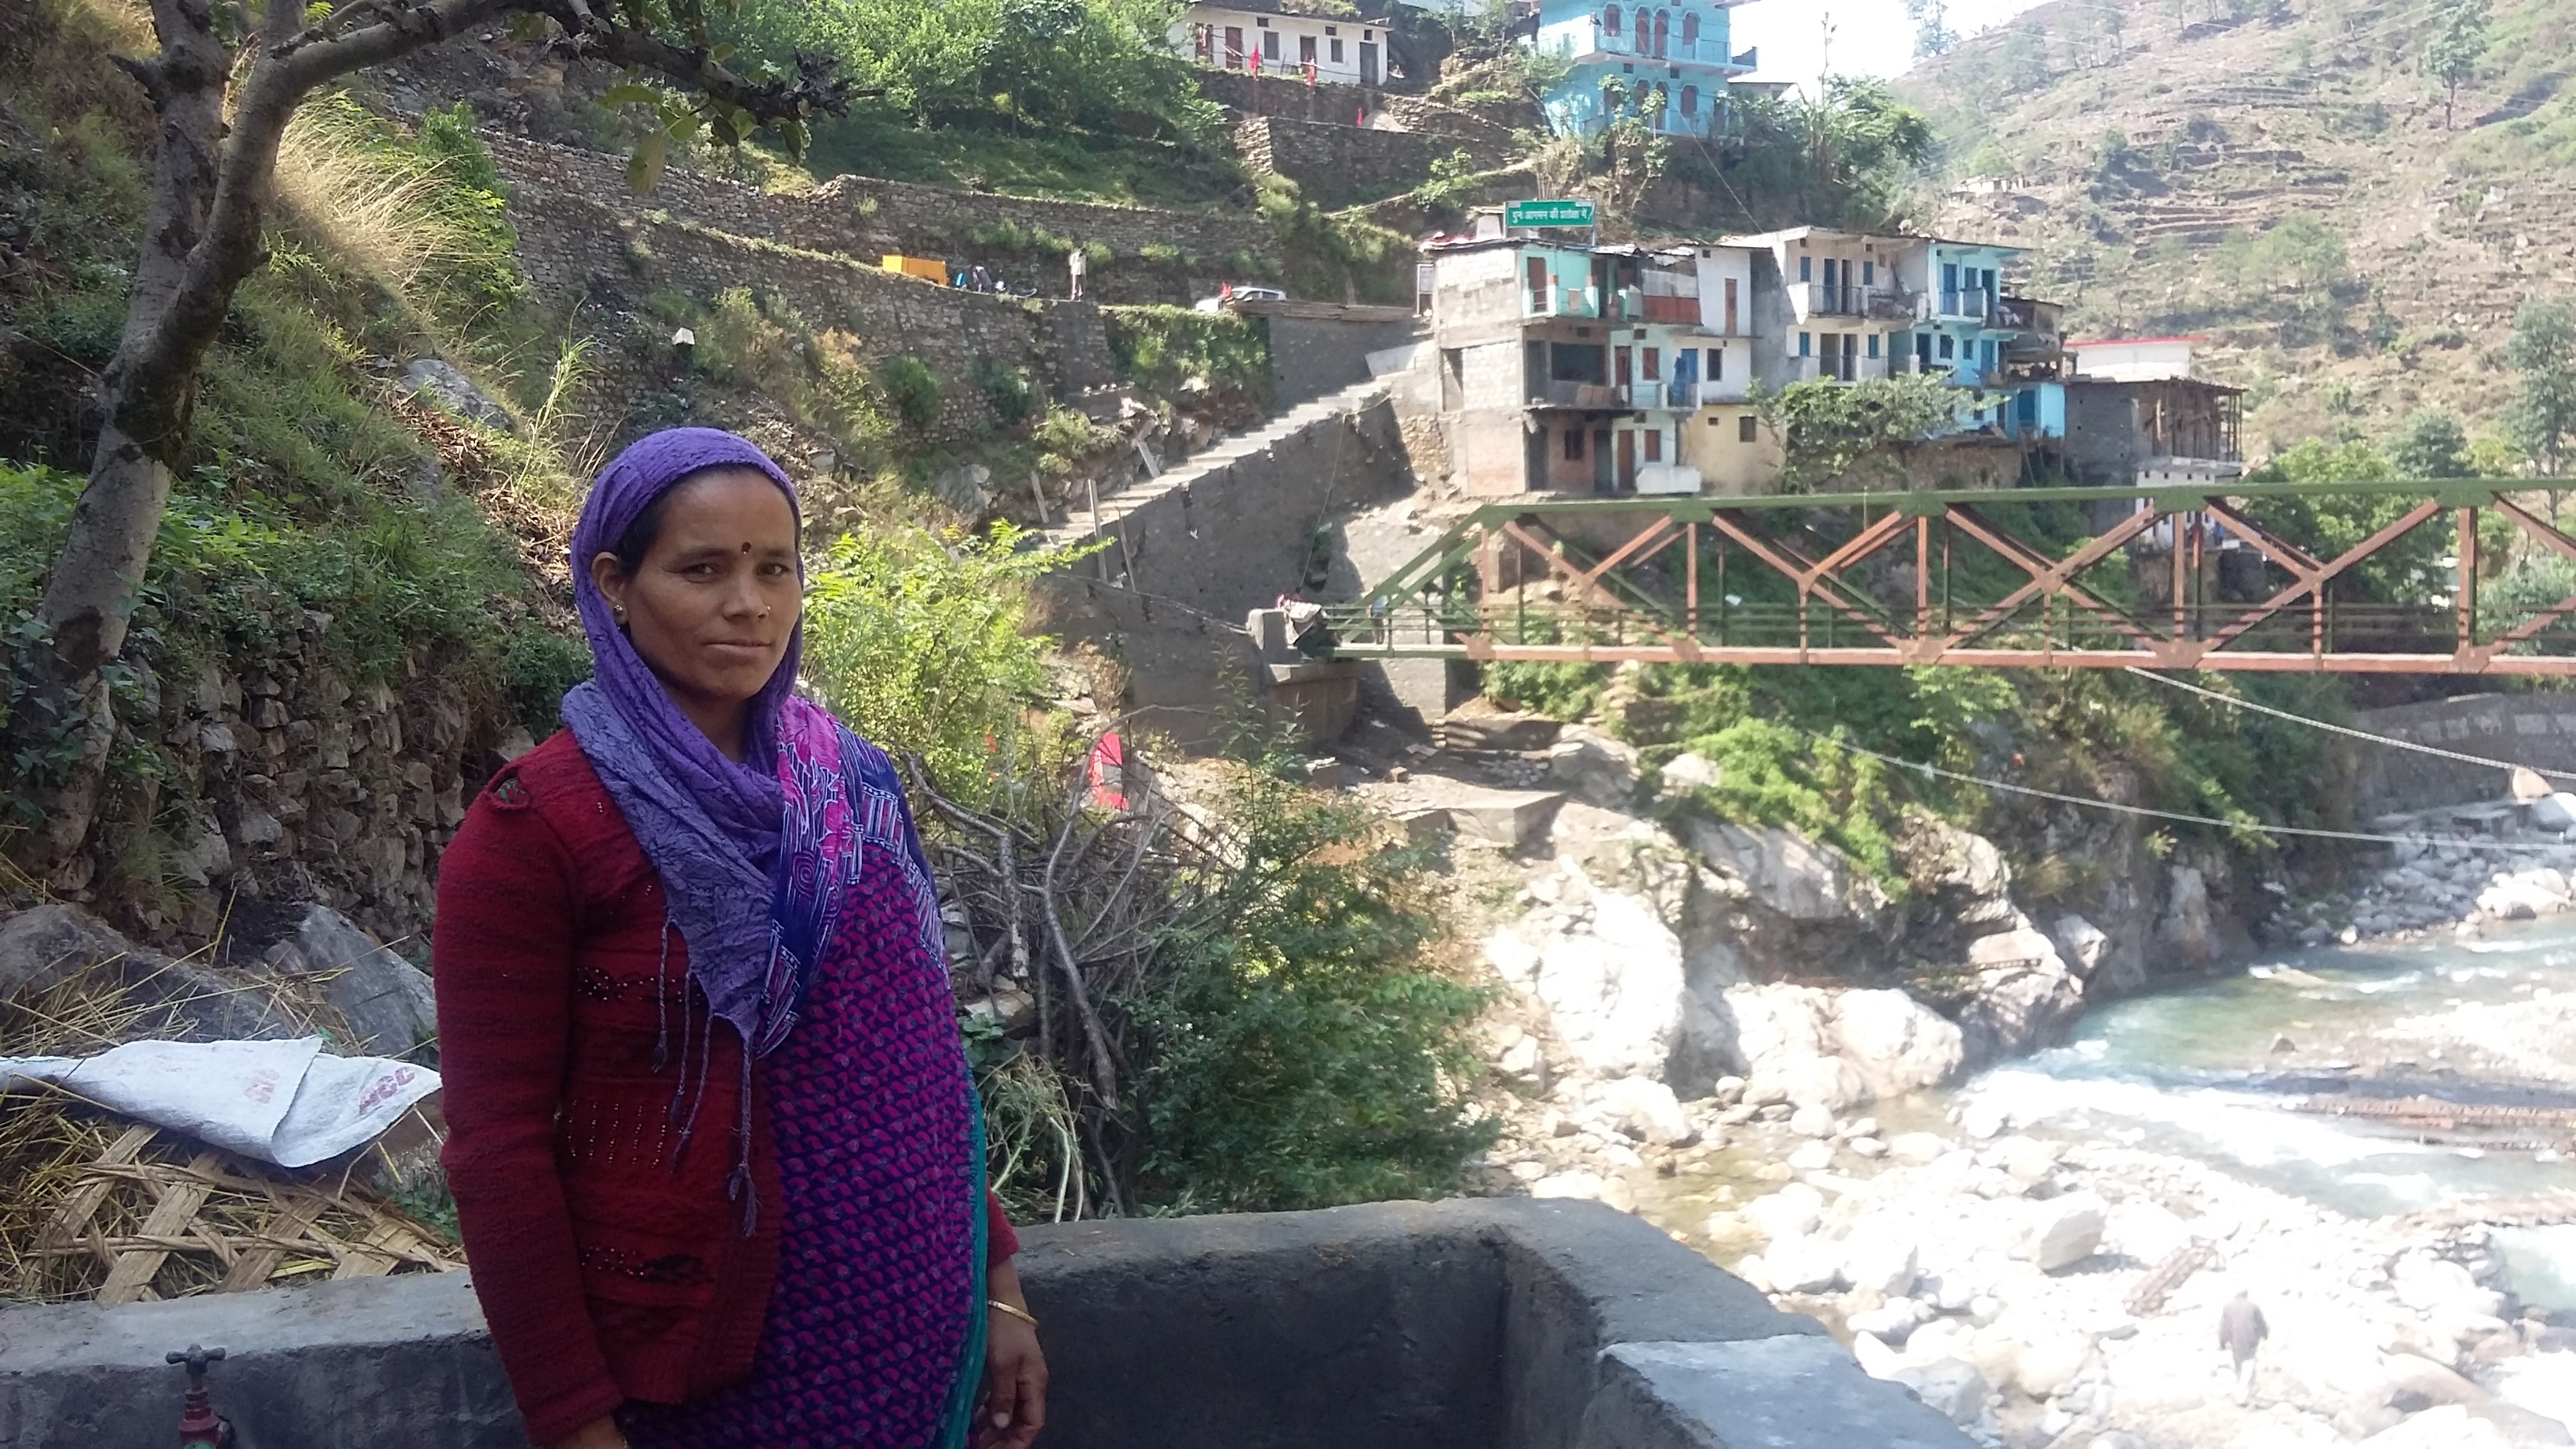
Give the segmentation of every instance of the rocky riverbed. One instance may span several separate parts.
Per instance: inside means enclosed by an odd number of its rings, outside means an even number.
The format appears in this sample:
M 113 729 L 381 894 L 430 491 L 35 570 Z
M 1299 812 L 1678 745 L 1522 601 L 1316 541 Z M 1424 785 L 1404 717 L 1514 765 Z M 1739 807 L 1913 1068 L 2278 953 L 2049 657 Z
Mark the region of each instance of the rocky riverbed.
M 1839 1334 L 1873 1373 L 1903 1381 L 1985 1441 L 2018 1449 L 2221 1449 L 2366 1443 L 2385 1449 L 2568 1443 L 2576 1380 L 2576 1291 L 2543 1289 L 2558 1241 L 2513 1236 L 2576 1221 L 2576 1188 L 2547 1144 L 2453 1153 L 2294 1109 L 2307 1095 L 2474 1090 L 2525 1103 L 2576 1075 L 2576 930 L 2561 966 L 2506 981 L 2488 962 L 2569 909 L 2576 852 L 2519 805 L 2413 820 L 2390 861 L 2348 896 L 2297 900 L 2275 884 L 2258 934 L 2289 949 L 2164 996 L 2137 997 L 2148 962 L 2205 964 L 2230 948 L 2201 867 L 2176 860 L 2086 917 L 2024 908 L 1992 843 L 1928 824 L 1908 843 L 1909 899 L 1895 903 L 1847 859 L 1794 833 L 1709 821 L 1669 807 L 1701 766 L 1687 757 L 1647 773 L 1616 743 L 1573 729 L 1455 779 L 1426 757 L 1400 782 L 1361 787 L 1417 820 L 1456 806 L 1461 883 L 1483 903 L 1483 957 L 1509 991 L 1486 1039 L 1504 1136 L 1490 1158 L 1488 1190 L 1596 1198 L 1641 1214 Z M 2240 1405 L 2217 1335 L 2218 1307 L 2242 1288 L 2272 1323 L 2250 1403 Z M 1858 983 L 1910 959 L 1909 989 Z

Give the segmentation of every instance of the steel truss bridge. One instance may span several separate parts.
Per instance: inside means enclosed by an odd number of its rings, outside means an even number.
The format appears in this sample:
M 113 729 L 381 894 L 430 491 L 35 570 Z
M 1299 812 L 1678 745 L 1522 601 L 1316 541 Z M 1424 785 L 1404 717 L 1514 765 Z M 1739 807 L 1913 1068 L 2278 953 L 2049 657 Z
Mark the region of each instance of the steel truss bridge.
M 2554 525 L 2535 491 L 2505 479 L 2315 485 L 2247 483 L 1717 498 L 1508 499 L 1477 507 L 1356 603 L 1328 606 L 1336 658 L 1456 657 L 1476 660 L 2086 668 L 2576 675 L 2576 593 L 2550 602 L 2493 586 L 2505 545 L 2576 564 L 2576 539 Z M 2358 538 L 2355 515 L 2380 525 Z M 2319 503 L 2357 504 L 2321 516 Z

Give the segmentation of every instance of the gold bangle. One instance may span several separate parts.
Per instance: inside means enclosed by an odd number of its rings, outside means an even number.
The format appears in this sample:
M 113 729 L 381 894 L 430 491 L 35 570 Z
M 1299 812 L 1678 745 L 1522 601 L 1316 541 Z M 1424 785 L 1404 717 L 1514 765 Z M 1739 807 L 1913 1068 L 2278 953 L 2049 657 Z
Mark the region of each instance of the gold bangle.
M 1038 1321 L 1035 1316 L 1025 1309 L 996 1298 L 988 1298 L 988 1307 L 1025 1322 L 1033 1329 L 1038 1328 Z

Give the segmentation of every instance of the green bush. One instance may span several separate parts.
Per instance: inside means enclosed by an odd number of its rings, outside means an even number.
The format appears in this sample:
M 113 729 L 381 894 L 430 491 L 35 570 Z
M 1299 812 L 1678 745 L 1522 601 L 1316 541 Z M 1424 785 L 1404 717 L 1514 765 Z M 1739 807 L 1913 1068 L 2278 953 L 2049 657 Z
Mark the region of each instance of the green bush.
M 1208 927 L 1176 934 L 1163 943 L 1164 980 L 1132 1005 L 1149 1058 L 1136 1092 L 1145 1128 L 1138 1195 L 1152 1210 L 1272 1212 L 1370 1200 L 1435 1196 L 1454 1188 L 1463 1162 L 1493 1140 L 1493 1127 L 1464 1120 L 1462 1089 L 1477 1069 L 1465 1033 L 1486 997 L 1431 970 L 1422 953 L 1437 920 L 1418 897 L 1428 862 L 1415 850 L 1358 851 L 1370 825 L 1357 809 L 1319 803 L 1310 793 L 1254 774 L 1231 791 L 1218 813 L 1239 836 L 1243 865 L 1220 884 Z
M 1211 313 L 1170 306 L 1116 306 L 1104 308 L 1110 352 L 1121 376 L 1152 393 L 1171 395 L 1192 379 L 1199 379 L 1213 394 L 1226 395 L 1266 408 L 1271 395 L 1269 351 L 1266 332 L 1257 321 L 1221 312 Z
M 974 368 L 975 377 L 1000 423 L 1006 427 L 1018 425 L 1029 416 L 1038 399 L 1037 394 L 1026 371 L 991 357 L 977 358 Z
M 943 387 L 937 374 L 920 358 L 904 355 L 883 360 L 875 369 L 876 381 L 900 418 L 914 429 L 926 429 L 937 419 L 943 399 Z

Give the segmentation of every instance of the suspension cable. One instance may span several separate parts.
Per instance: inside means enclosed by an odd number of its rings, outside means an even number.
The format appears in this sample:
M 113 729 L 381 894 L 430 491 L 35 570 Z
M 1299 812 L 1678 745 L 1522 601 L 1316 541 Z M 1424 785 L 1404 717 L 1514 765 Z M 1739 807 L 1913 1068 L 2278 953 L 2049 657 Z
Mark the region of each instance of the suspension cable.
M 1809 739 L 1826 746 L 1870 758 L 1924 775 L 2009 793 L 2110 812 L 2261 834 L 2391 845 L 2436 843 L 2436 837 L 2310 828 L 2235 821 L 2062 793 L 1963 773 L 1885 753 L 1807 731 Z M 2529 842 L 2488 842 L 2441 836 L 2438 843 L 2478 850 L 2519 851 L 2531 849 Z
M 2462 763 L 2507 770 L 2526 769 L 2550 779 L 2576 780 L 2576 773 L 2546 770 L 2513 762 L 2467 754 L 2306 717 L 2282 709 L 2231 696 L 2134 665 L 2126 667 L 2126 673 L 2244 710 L 2253 711 L 2327 732 L 2392 748 L 2416 752 Z

